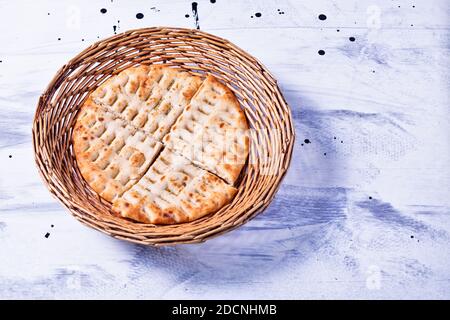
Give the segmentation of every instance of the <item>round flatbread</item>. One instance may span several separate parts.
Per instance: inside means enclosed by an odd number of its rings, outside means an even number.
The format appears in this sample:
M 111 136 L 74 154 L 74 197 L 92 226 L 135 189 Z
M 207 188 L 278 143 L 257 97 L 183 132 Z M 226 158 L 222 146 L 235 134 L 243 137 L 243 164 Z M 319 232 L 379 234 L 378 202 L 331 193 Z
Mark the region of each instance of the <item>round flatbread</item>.
M 237 99 L 229 88 L 212 76 L 203 79 L 178 69 L 160 65 L 150 66 L 143 65 L 127 69 L 107 80 L 90 95 L 80 110 L 73 132 L 74 153 L 81 173 L 92 189 L 105 199 L 113 204 L 113 210 L 123 216 L 143 223 L 168 224 L 192 221 L 208 214 L 215 212 L 231 201 L 237 191 L 234 185 L 247 158 L 249 148 L 248 127 L 246 119 Z

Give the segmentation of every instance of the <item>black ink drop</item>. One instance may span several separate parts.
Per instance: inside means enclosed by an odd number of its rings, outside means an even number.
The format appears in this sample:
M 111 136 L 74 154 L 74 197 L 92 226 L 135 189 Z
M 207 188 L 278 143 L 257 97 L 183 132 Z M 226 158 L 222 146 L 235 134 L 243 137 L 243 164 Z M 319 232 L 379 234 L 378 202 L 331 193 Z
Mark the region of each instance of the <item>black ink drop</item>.
M 196 29 L 200 29 L 199 21 L 198 10 L 198 6 L 197 2 L 192 2 L 191 7 L 192 7 L 192 11 L 194 18 Z
M 117 26 L 115 25 L 113 25 L 113 30 L 115 35 L 116 34 Z
M 326 154 L 328 153 L 324 153 L 324 156 L 328 155 Z
M 352 43 L 353 42 L 356 40 L 355 37 L 349 37 L 349 39 Z
M 373 197 L 369 196 L 369 199 L 372 200 L 372 198 Z
M 12 155 L 9 155 L 9 158 L 12 158 Z
M 191 16 L 189 14 L 185 14 L 185 18 L 189 18 Z
M 105 8 L 103 8 L 99 11 L 103 14 L 105 14 L 107 11 L 107 9 Z
M 335 30 L 338 32 L 340 32 L 340 29 Z
M 343 143 L 342 139 L 341 142 L 342 143 Z
M 47 232 L 45 235 L 45 238 L 49 238 L 50 234 L 50 233 Z
M 210 1 L 212 4 L 216 3 L 216 0 L 210 0 Z
M 319 50 L 318 53 L 320 55 L 325 55 L 325 51 L 323 50 Z
M 145 17 L 144 16 L 142 13 L 137 13 L 136 16 L 137 19 L 141 19 Z
M 308 144 L 312 142 L 308 139 L 306 139 L 305 138 L 304 143 Z
M 337 138 L 336 139 L 335 135 L 333 139 L 336 140 Z
M 412 235 L 409 237 L 412 239 L 415 237 Z
M 58 41 L 62 40 L 60 39 L 62 38 L 58 38 Z
M 53 226 L 55 225 L 51 224 L 51 228 L 55 227 Z
M 255 14 L 256 17 L 260 17 L 263 15 L 259 12 L 258 12 L 256 13 Z
M 319 20 L 323 20 L 322 21 L 327 19 L 326 15 L 322 14 L 321 14 L 318 16 Z

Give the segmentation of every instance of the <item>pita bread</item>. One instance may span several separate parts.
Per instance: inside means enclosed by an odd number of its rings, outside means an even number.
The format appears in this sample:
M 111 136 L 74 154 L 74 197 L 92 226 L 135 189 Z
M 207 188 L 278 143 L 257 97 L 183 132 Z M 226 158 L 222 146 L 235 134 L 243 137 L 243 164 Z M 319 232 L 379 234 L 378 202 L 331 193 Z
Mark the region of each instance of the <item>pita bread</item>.
M 220 179 L 206 171 L 195 166 L 187 159 L 172 152 L 168 148 L 164 150 L 142 178 L 130 189 L 113 203 L 113 210 L 125 217 L 143 222 L 157 224 L 168 224 L 192 221 L 219 209 L 233 198 L 237 190 Z
M 78 115 L 73 134 L 74 153 L 81 173 L 87 182 L 100 196 L 113 204 L 113 210 L 124 217 L 145 223 L 167 224 L 191 221 L 217 211 L 231 200 L 237 191 L 233 186 L 247 158 L 249 147 L 246 118 L 231 90 L 210 75 L 205 80 L 185 72 L 165 66 L 141 66 L 127 69 L 108 79 L 89 96 Z
M 140 179 L 154 160 L 162 145 L 143 132 L 129 125 L 124 121 L 116 117 L 88 100 L 82 108 L 77 118 L 73 133 L 73 142 L 74 152 L 81 174 L 94 191 L 110 202 L 120 196 Z
M 249 138 L 247 134 L 248 125 L 244 113 L 239 107 L 239 103 L 232 92 L 228 88 L 211 76 L 208 76 L 191 101 L 190 105 L 185 109 L 163 140 L 164 145 L 190 159 L 197 165 L 210 171 L 222 178 L 230 184 L 234 184 L 247 158 L 249 147 Z
M 189 74 L 172 68 L 160 66 L 147 66 L 143 65 L 141 66 L 127 69 L 120 73 L 116 76 L 109 79 L 94 91 L 92 95 L 93 101 L 102 106 L 124 120 L 152 135 L 156 140 L 160 141 L 170 128 L 184 109 L 189 103 L 192 97 L 198 89 L 202 82 L 201 78 Z

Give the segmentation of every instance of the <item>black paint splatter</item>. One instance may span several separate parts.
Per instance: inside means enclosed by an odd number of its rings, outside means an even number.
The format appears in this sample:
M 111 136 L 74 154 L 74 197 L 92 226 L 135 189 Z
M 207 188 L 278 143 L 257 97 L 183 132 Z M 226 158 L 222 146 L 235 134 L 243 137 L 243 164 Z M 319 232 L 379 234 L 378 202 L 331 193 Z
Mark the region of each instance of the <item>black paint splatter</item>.
M 410 238 L 413 239 L 414 237 L 414 235 L 411 235 Z
M 9 158 L 12 158 L 12 155 L 9 155 Z
M 375 70 L 372 70 L 372 73 L 375 73 Z
M 58 38 L 58 41 L 62 40 L 60 39 L 62 38 Z
M 342 139 L 341 142 L 342 143 L 343 143 Z
M 137 19 L 143 19 L 144 18 L 144 14 L 140 13 L 137 13 L 136 16 Z
M 55 227 L 53 226 L 55 225 L 51 224 L 51 228 Z
M 308 139 L 306 139 L 305 138 L 304 143 L 308 144 L 312 142 Z
M 116 34 L 117 26 L 115 25 L 113 25 L 113 30 L 115 35 Z
M 356 40 L 355 37 L 349 37 L 349 41 L 354 42 Z
M 337 139 L 335 135 L 333 138 L 335 141 Z
M 324 20 L 328 19 L 327 18 L 325 14 L 320 14 L 318 17 L 318 19 L 323 21 Z
M 103 8 L 99 11 L 103 14 L 105 14 L 107 11 L 107 9 L 105 8 Z
M 335 30 L 338 32 L 340 32 L 340 29 Z
M 369 199 L 372 200 L 372 198 L 373 197 L 369 196 Z
M 50 13 L 47 13 L 47 15 L 50 15 Z
M 258 12 L 256 13 L 255 14 L 256 17 L 260 17 L 263 15 L 259 12 Z
M 49 238 L 50 234 L 50 233 L 47 232 L 45 235 L 45 238 Z
M 318 53 L 320 55 L 325 55 L 325 51 L 323 50 L 319 50 Z
M 185 14 L 185 18 L 189 18 L 191 16 L 189 14 Z
M 193 2 L 191 3 L 192 11 L 194 18 L 196 29 L 200 29 L 199 21 L 198 10 L 198 6 L 197 2 Z
M 216 3 L 216 0 L 210 0 L 210 1 L 212 4 Z
M 277 9 L 278 13 L 278 14 L 282 15 L 280 14 L 285 14 L 285 12 L 283 11 L 280 10 L 282 9 Z
M 84 42 L 84 39 L 82 39 L 80 40 Z
M 328 153 L 324 153 L 324 156 L 328 155 L 326 154 Z

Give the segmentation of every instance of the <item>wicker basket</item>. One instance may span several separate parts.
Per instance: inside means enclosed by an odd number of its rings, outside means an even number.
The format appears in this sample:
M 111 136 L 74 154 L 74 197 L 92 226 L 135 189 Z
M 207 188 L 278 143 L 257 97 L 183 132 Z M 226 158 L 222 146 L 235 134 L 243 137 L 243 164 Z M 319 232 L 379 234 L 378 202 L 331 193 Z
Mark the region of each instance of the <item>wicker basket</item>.
M 184 243 L 197 243 L 240 226 L 267 207 L 272 199 L 290 163 L 294 140 L 294 131 L 290 111 L 273 77 L 260 62 L 228 41 L 198 30 L 162 27 L 132 30 L 93 44 L 71 60 L 59 70 L 39 100 L 33 126 L 33 143 L 37 165 L 47 187 L 70 211 L 82 223 L 116 238 L 147 245 L 164 245 Z M 136 223 L 113 215 L 109 203 L 101 199 L 85 182 L 78 170 L 73 152 L 71 136 L 76 115 L 86 96 L 109 77 L 127 68 L 142 63 L 146 64 L 163 63 L 184 69 L 194 74 L 210 73 L 228 85 L 234 92 L 244 110 L 252 131 L 249 158 L 248 162 L 243 169 L 237 185 L 239 190 L 233 201 L 216 213 L 189 223 L 161 226 Z

